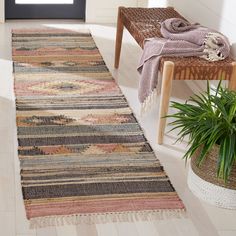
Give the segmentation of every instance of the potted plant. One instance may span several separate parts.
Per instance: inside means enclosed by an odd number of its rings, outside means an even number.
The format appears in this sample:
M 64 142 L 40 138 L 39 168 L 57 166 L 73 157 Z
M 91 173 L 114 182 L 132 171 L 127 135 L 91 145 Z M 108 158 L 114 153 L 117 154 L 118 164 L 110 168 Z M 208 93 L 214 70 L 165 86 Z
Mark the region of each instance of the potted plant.
M 218 206 L 226 208 L 236 209 L 236 92 L 222 87 L 220 82 L 216 89 L 211 89 L 208 83 L 206 92 L 193 96 L 184 104 L 176 102 L 172 102 L 171 107 L 177 110 L 175 114 L 167 116 L 175 119 L 170 124 L 176 129 L 180 129 L 178 140 L 182 140 L 186 135 L 189 139 L 189 144 L 188 149 L 184 156 L 185 160 L 191 158 L 190 168 L 188 178 L 188 187 L 199 197 Z

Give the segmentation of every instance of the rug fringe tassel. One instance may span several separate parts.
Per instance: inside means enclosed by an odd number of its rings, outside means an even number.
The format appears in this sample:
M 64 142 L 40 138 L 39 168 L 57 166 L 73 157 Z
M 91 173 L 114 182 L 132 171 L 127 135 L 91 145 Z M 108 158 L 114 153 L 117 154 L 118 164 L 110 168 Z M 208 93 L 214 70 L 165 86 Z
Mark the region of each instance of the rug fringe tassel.
M 151 211 L 133 212 L 111 213 L 99 214 L 77 215 L 59 216 L 55 216 L 39 217 L 30 219 L 30 228 L 33 229 L 54 226 L 72 225 L 87 224 L 102 224 L 116 222 L 123 222 L 146 221 L 152 221 L 177 218 L 187 218 L 185 209 L 178 209 L 176 210 L 165 210 Z
M 142 116 L 149 111 L 154 104 L 156 104 L 156 103 L 158 96 L 158 92 L 157 88 L 152 91 L 152 92 L 145 100 L 141 105 L 141 116 Z

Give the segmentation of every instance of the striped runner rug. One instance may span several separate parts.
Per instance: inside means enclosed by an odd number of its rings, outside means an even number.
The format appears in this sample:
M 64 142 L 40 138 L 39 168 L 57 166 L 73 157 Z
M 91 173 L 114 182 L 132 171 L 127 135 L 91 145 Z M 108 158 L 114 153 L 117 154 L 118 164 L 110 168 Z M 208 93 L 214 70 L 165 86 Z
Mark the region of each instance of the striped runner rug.
M 67 223 L 72 224 L 143 220 L 152 220 L 173 217 L 181 217 L 185 211 L 184 206 L 146 139 L 125 98 L 109 71 L 89 31 L 84 30 L 74 31 L 45 28 L 47 29 L 13 30 L 12 35 L 15 87 L 18 140 L 18 154 L 20 161 L 22 189 L 27 218 L 31 220 L 31 227 L 40 227 Z

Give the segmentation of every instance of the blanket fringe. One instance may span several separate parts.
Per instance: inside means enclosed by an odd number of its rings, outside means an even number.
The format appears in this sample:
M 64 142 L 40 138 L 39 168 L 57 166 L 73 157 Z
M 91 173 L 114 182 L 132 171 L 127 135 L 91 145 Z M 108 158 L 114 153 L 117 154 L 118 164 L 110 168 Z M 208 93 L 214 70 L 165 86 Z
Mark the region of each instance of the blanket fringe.
M 185 209 L 175 209 L 173 210 L 165 210 L 149 211 L 127 212 L 112 213 L 96 214 L 81 214 L 62 216 L 53 216 L 39 217 L 30 219 L 30 228 L 33 229 L 55 226 L 71 225 L 88 224 L 100 224 L 120 222 L 124 222 L 147 221 L 152 221 L 168 219 L 185 218 L 187 217 Z
M 156 87 L 152 92 L 145 100 L 142 104 L 141 102 L 141 116 L 142 116 L 151 109 L 154 104 L 156 104 L 158 96 L 158 91 Z
M 200 57 L 205 59 L 206 60 L 215 62 L 214 61 L 224 60 L 227 57 L 220 51 L 221 47 L 221 46 L 217 44 L 218 38 L 220 38 L 224 37 L 223 35 L 217 32 L 209 32 L 206 36 L 204 40 L 204 44 L 205 48 L 203 52 L 207 54 L 205 55 L 200 56 Z M 229 50 L 230 52 L 230 47 Z

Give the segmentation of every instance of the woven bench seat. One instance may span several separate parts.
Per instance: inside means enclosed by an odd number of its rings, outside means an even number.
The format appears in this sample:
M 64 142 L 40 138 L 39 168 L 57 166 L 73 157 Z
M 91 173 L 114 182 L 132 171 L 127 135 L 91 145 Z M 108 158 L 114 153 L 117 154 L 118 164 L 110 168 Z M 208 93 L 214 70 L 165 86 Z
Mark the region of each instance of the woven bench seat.
M 161 90 L 158 126 L 158 143 L 162 145 L 166 121 L 163 117 L 168 113 L 169 101 L 171 91 L 172 79 L 181 80 L 229 80 L 229 88 L 236 90 L 236 64 L 234 60 L 230 58 L 221 61 L 211 62 L 205 60 L 198 57 L 162 57 L 159 68 L 162 74 L 162 86 Z M 124 27 L 126 28 L 136 41 L 141 48 L 143 48 L 145 39 L 156 37 L 162 37 L 160 30 L 160 23 L 169 18 L 181 18 L 186 19 L 171 7 L 163 8 L 131 8 L 119 7 L 118 13 L 116 41 L 115 62 L 115 68 L 119 67 L 120 56 L 123 32 Z
M 120 11 L 120 19 L 121 17 L 123 23 L 126 28 L 135 39 L 140 46 L 143 47 L 143 43 L 145 39 L 155 37 L 162 37 L 161 33 L 160 32 L 160 23 L 166 19 L 175 17 L 178 18 L 182 18 L 184 19 L 181 15 L 172 8 L 168 7 L 169 8 L 122 8 L 121 6 Z

